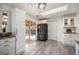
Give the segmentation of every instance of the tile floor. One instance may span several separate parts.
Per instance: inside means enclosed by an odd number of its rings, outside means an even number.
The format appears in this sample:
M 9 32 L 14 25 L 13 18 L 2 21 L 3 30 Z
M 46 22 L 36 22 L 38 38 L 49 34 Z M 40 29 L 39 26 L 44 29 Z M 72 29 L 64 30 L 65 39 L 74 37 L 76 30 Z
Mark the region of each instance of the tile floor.
M 64 45 L 60 42 L 53 40 L 49 40 L 45 42 L 39 41 L 30 41 L 30 43 L 27 43 L 25 47 L 25 53 L 23 54 L 28 55 L 74 55 L 75 53 L 75 48 L 71 46 Z

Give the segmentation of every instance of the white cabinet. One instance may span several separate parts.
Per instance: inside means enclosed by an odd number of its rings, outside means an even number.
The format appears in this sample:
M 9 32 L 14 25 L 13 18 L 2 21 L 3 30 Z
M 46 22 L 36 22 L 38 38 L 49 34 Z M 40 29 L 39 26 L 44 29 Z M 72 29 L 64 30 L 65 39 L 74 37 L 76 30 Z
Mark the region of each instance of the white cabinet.
M 74 54 L 79 55 L 79 41 L 78 44 L 76 41 L 75 43 L 75 47 L 76 53 Z
M 64 34 L 65 40 L 78 40 L 78 34 Z
M 72 27 L 76 26 L 76 17 L 66 17 L 68 18 L 64 18 L 64 26 L 66 27 L 70 26 L 68 27 Z
M 12 15 L 12 31 L 16 36 L 17 41 L 16 42 L 16 54 L 20 54 L 19 53 L 24 51 L 25 49 L 25 18 L 26 14 L 25 11 L 22 10 L 17 8 L 14 8 Z
M 64 34 L 64 43 L 67 44 L 71 44 L 71 38 L 69 34 Z
M 39 19 L 38 24 L 47 23 L 48 23 L 47 20 L 40 20 Z
M 1 27 L 2 23 L 2 18 L 1 20 L 2 16 L 1 13 L 2 15 L 2 11 L 0 9 L 0 34 L 2 31 L 2 25 Z
M 79 38 L 78 37 L 79 35 L 77 34 L 64 34 L 64 42 L 68 44 L 73 44 L 74 46 L 74 41 L 76 41 L 77 39 L 77 42 Z
M 64 26 L 68 26 L 69 24 L 68 18 L 65 18 L 64 21 Z
M 14 38 L 9 38 L 5 39 L 7 38 L 3 39 L 0 39 L 0 55 L 14 55 L 15 53 L 15 38 L 13 37 Z

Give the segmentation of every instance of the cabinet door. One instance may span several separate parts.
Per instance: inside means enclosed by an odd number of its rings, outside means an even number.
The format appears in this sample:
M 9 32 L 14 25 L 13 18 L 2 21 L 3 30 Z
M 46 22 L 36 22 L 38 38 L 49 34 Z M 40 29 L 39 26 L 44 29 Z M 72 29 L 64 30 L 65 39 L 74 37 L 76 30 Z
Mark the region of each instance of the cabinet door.
M 15 55 L 15 49 L 13 48 L 14 49 L 9 49 L 9 54 L 7 55 Z
M 15 49 L 15 38 L 9 38 L 9 48 L 11 49 Z
M 48 39 L 55 40 L 57 40 L 57 26 L 56 22 L 50 22 L 48 25 Z
M 64 37 L 64 42 L 67 44 L 71 44 L 71 35 L 69 34 L 65 34 Z
M 70 26 L 75 26 L 75 21 L 77 20 L 73 17 L 71 17 L 70 20 Z
M 69 18 L 65 18 L 64 21 L 64 26 L 76 26 L 76 17 L 67 17 Z
M 69 22 L 67 17 L 66 19 L 65 17 L 64 22 L 64 26 L 68 26 L 69 23 L 67 22 Z
M 72 34 L 72 40 L 78 40 L 78 35 L 76 34 Z
M 0 33 L 2 33 L 2 11 L 0 9 Z

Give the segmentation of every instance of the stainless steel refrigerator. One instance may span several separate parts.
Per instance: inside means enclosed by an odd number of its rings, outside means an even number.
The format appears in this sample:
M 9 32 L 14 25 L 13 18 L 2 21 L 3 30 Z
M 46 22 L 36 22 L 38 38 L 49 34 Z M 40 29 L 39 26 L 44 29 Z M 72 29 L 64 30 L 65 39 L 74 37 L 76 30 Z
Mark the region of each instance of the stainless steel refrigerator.
M 46 24 L 38 24 L 37 27 L 37 40 L 44 41 L 48 40 L 48 24 L 44 23 Z

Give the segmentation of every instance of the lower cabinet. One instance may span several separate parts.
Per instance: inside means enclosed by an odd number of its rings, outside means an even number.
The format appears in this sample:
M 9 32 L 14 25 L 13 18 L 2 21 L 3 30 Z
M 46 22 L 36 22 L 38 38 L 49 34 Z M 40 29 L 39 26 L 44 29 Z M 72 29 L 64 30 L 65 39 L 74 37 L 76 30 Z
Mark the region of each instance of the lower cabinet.
M 78 34 L 64 34 L 64 43 L 72 45 L 74 45 L 74 41 L 77 40 L 78 40 Z
M 15 55 L 15 49 L 10 49 L 9 51 L 9 55 Z
M 76 42 L 75 46 L 77 47 L 75 47 L 76 53 L 74 54 L 79 55 L 79 43 Z
M 13 36 L 13 38 L 1 39 L 0 40 L 0 55 L 15 55 L 15 38 Z

